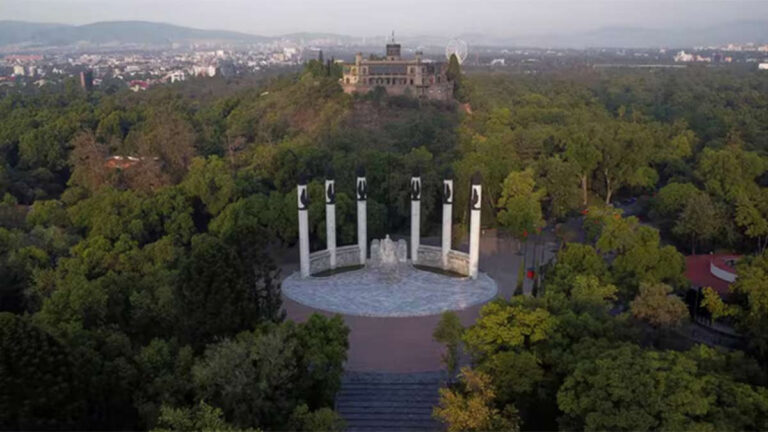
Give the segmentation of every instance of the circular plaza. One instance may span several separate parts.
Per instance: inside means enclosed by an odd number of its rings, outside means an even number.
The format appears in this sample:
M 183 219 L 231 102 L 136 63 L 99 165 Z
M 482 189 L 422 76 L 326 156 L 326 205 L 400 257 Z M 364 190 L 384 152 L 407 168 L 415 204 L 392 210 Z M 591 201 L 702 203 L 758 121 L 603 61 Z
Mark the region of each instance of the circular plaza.
M 292 274 L 283 281 L 282 289 L 285 296 L 298 303 L 313 308 L 346 315 L 370 317 L 404 317 L 433 315 L 452 310 L 460 310 L 489 301 L 497 295 L 497 283 L 484 273 L 480 273 L 477 278 L 461 277 L 417 268 L 409 264 L 402 264 L 391 268 L 370 266 L 325 276 L 315 276 L 303 278 L 297 273 Z

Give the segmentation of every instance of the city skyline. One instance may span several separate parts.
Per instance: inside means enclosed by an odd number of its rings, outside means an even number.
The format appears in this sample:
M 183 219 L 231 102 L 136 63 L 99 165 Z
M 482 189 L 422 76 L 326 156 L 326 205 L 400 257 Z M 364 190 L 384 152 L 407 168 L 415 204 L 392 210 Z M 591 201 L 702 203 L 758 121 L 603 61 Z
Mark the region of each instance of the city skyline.
M 693 28 L 744 20 L 768 20 L 768 2 L 735 0 L 729 1 L 682 1 L 678 0 L 628 1 L 516 1 L 504 2 L 489 0 L 471 2 L 454 0 L 411 2 L 404 0 L 391 0 L 386 7 L 371 0 L 324 2 L 285 0 L 278 2 L 231 0 L 134 0 L 127 9 L 124 1 L 110 0 L 34 0 L 0 6 L 0 20 L 12 20 L 80 25 L 101 21 L 143 20 L 206 29 L 232 30 L 257 35 L 272 36 L 297 32 L 325 32 L 358 36 L 381 36 L 395 29 L 397 34 L 410 35 L 428 34 L 445 36 L 480 32 L 490 36 L 509 37 L 528 34 L 552 34 L 589 31 L 605 28 Z

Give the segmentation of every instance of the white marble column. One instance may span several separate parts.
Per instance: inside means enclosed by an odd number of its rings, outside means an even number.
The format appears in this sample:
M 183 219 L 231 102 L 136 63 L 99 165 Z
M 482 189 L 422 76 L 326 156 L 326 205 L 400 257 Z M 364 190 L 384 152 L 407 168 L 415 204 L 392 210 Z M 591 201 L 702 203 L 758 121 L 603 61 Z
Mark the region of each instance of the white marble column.
M 300 180 L 297 188 L 298 210 L 299 232 L 300 267 L 301 276 L 305 278 L 310 276 L 309 240 L 308 225 L 308 213 L 309 199 L 307 185 L 305 180 Z
M 453 193 L 453 180 L 449 179 L 444 179 L 443 192 L 442 230 L 442 237 L 441 252 L 443 269 L 448 270 L 448 254 L 451 248 L 452 228 L 452 215 Z
M 356 185 L 357 207 L 357 228 L 358 244 L 360 255 L 360 264 L 365 266 L 367 255 L 367 219 L 366 215 L 367 209 L 367 183 L 364 171 L 362 170 L 358 170 Z
M 421 187 L 421 179 L 417 176 L 413 176 L 410 184 L 411 194 L 411 259 L 414 264 L 418 262 L 418 251 L 420 243 L 420 200 L 422 192 Z
M 326 179 L 325 184 L 326 216 L 326 226 L 327 248 L 329 255 L 330 269 L 336 269 L 336 224 L 335 201 L 335 181 L 332 179 Z
M 469 257 L 469 276 L 474 279 L 478 277 L 479 259 L 480 233 L 482 194 L 481 178 L 479 173 L 475 173 L 472 178 L 470 205 L 471 212 L 470 219 L 470 234 Z

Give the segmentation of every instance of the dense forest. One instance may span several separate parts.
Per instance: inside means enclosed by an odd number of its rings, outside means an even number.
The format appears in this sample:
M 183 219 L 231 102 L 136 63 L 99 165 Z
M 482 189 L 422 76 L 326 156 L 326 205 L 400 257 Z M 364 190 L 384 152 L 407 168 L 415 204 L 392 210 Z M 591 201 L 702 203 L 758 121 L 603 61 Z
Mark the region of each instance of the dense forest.
M 448 344 L 448 369 L 457 369 L 463 352 L 472 363 L 443 394 L 436 414 L 451 430 L 524 429 L 768 429 L 768 257 L 768 74 L 725 69 L 566 71 L 535 75 L 453 72 L 457 102 L 446 103 L 387 96 L 383 90 L 355 98 L 341 92 L 337 70 L 312 61 L 300 73 L 274 78 L 197 79 L 136 93 L 114 88 L 86 93 L 73 82 L 60 86 L 0 90 L 0 429 L 339 430 L 344 425 L 332 408 L 346 357 L 348 331 L 340 317 L 314 316 L 302 325 L 286 320 L 281 307 L 280 272 L 271 252 L 297 242 L 296 183 L 300 175 L 309 177 L 311 248 L 324 249 L 323 178 L 336 177 L 339 245 L 355 242 L 354 172 L 363 166 L 369 183 L 368 228 L 371 239 L 408 228 L 408 180 L 418 170 L 423 180 L 422 215 L 425 234 L 438 234 L 441 181 L 448 174 L 457 179 L 456 209 L 467 209 L 469 178 L 479 170 L 484 184 L 484 226 L 500 228 L 521 239 L 542 228 L 575 219 L 583 222 L 586 241 L 563 246 L 535 296 L 518 296 L 488 304 L 476 324 L 464 330 L 449 313 L 435 335 Z M 689 312 L 676 294 L 685 291 L 683 252 L 725 250 L 746 254 L 727 304 L 710 292 L 706 301 L 714 316 L 730 318 L 749 339 L 744 351 L 724 352 L 702 346 L 672 347 L 666 336 Z M 623 216 L 617 201 L 638 197 L 642 216 Z M 466 233 L 467 211 L 454 211 L 457 239 Z

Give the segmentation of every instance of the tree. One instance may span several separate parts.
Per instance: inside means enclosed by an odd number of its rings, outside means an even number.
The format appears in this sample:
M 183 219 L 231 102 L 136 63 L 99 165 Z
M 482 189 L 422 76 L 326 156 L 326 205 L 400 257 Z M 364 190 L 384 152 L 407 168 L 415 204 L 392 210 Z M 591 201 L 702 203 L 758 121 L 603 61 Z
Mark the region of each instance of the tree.
M 224 417 L 240 428 L 251 427 L 278 428 L 287 420 L 295 408 L 300 395 L 298 391 L 301 387 L 301 372 L 298 367 L 299 347 L 294 335 L 294 325 L 286 323 L 265 332 L 243 332 L 233 339 L 226 339 L 207 347 L 203 356 L 197 361 L 192 370 L 193 383 L 198 397 L 223 410 Z
M 768 188 L 762 188 L 752 192 L 751 196 L 744 192 L 738 193 L 736 200 L 736 206 L 735 219 L 736 223 L 744 229 L 747 236 L 757 240 L 757 253 L 762 253 L 768 249 L 768 202 Z
M 278 319 L 279 297 L 276 293 L 275 270 L 271 260 L 263 254 L 258 246 L 258 237 L 251 236 L 222 240 L 207 233 L 193 237 L 190 257 L 184 262 L 175 294 L 176 308 L 181 333 L 184 341 L 199 347 L 217 337 L 236 335 L 240 331 L 254 329 L 257 323 L 266 320 Z M 249 240 L 256 243 L 248 244 Z
M 461 71 L 461 67 L 456 54 L 452 54 L 449 61 L 448 67 L 446 71 L 446 77 L 448 81 L 453 83 L 453 96 L 460 102 L 468 102 L 469 97 L 466 80 Z
M 72 167 L 72 173 L 69 183 L 73 185 L 78 185 L 87 189 L 92 192 L 104 185 L 107 184 L 111 177 L 111 173 L 110 169 L 107 165 L 108 149 L 105 145 L 98 142 L 92 132 L 88 131 L 80 133 L 74 137 L 71 143 L 73 148 L 69 158 L 69 162 Z
M 617 299 L 616 294 L 618 290 L 614 285 L 607 283 L 602 283 L 596 276 L 582 275 L 577 275 L 573 280 L 573 286 L 570 292 L 570 297 L 576 306 L 587 307 L 603 307 L 610 306 L 611 302 Z
M 342 432 L 346 430 L 346 422 L 341 418 L 339 414 L 329 408 L 322 408 L 311 412 L 306 404 L 300 404 L 294 411 L 288 421 L 286 430 L 301 431 L 315 431 Z
M 189 122 L 182 116 L 168 108 L 164 107 L 158 109 L 150 115 L 141 132 L 136 139 L 136 146 L 141 157 L 150 160 L 157 158 L 164 166 L 164 170 L 169 174 L 171 181 L 175 183 L 181 180 L 185 174 L 195 154 L 195 149 L 194 145 L 195 133 Z
M 490 378 L 481 372 L 474 371 L 468 368 L 462 368 L 460 376 L 460 383 L 461 389 L 453 390 L 445 388 L 440 388 L 440 401 L 438 406 L 433 409 L 433 416 L 447 425 L 448 432 L 474 431 L 478 432 L 491 430 L 516 432 L 520 430 L 520 421 L 514 406 L 506 406 L 502 411 L 494 407 L 495 391 Z
M 521 238 L 544 226 L 541 208 L 541 200 L 544 195 L 544 191 L 535 189 L 534 171 L 529 168 L 523 171 L 512 171 L 504 181 L 498 206 L 501 210 L 498 215 L 499 224 L 512 232 L 516 237 Z
M 194 430 L 204 432 L 245 432 L 250 431 L 255 432 L 259 429 L 246 428 L 248 429 L 239 429 L 229 424 L 224 420 L 222 410 L 207 404 L 202 400 L 198 405 L 192 408 L 174 408 L 164 405 L 161 409 L 157 427 L 151 430 L 154 432 L 168 432 L 177 431 L 181 432 Z
M 705 241 L 714 237 L 720 226 L 718 221 L 719 217 L 717 210 L 708 195 L 703 193 L 697 193 L 689 198 L 672 231 L 679 235 L 689 237 L 691 242 L 691 254 L 695 254 L 696 246 L 697 241 Z
M 77 428 L 84 412 L 74 365 L 67 349 L 47 333 L 21 317 L 5 312 L 0 312 L 0 429 L 9 430 L 37 430 Z
M 658 173 L 649 165 L 652 161 L 655 147 L 654 136 L 650 127 L 640 123 L 618 121 L 613 121 L 604 125 L 608 131 L 609 137 L 599 142 L 602 155 L 597 170 L 603 176 L 605 192 L 605 203 L 610 205 L 614 192 L 625 186 L 633 186 L 652 187 L 658 181 Z
M 302 392 L 304 399 L 311 409 L 333 406 L 334 399 L 341 386 L 341 377 L 343 373 L 343 366 L 347 359 L 349 329 L 340 315 L 334 315 L 331 319 L 318 314 L 312 314 L 309 319 L 298 327 L 297 332 L 298 342 L 301 348 L 300 355 L 300 366 L 305 375 L 302 379 L 302 383 L 305 387 Z
M 583 361 L 577 364 L 573 373 L 566 378 L 557 395 L 557 404 L 564 414 L 562 427 L 591 430 L 677 430 L 699 428 L 706 426 L 702 418 L 708 411 L 710 402 L 706 390 L 706 382 L 696 376 L 696 364 L 679 353 L 669 351 L 665 352 L 645 351 L 634 345 L 626 345 L 604 352 L 596 358 Z
M 611 266 L 611 270 L 617 284 L 624 294 L 633 297 L 636 290 L 642 282 L 662 282 L 675 286 L 683 286 L 685 282 L 683 277 L 684 269 L 684 257 L 672 246 L 661 246 L 661 240 L 658 230 L 647 226 L 640 225 L 636 217 L 623 218 L 619 217 L 605 218 L 605 225 L 596 246 L 603 252 L 613 252 L 617 254 Z
M 538 387 L 545 378 L 545 371 L 541 360 L 533 353 L 529 351 L 508 351 L 495 354 L 477 366 L 477 370 L 491 377 L 496 393 L 496 400 L 503 404 L 513 403 L 522 410 L 534 400 L 534 394 Z
M 203 356 L 197 361 L 192 370 L 192 378 L 197 396 L 222 409 L 226 419 L 239 427 L 260 427 L 271 429 L 285 430 L 291 420 L 309 423 L 338 424 L 338 419 L 321 408 L 328 408 L 331 402 L 328 398 L 339 386 L 343 363 L 346 359 L 347 335 L 348 331 L 338 316 L 332 319 L 316 317 L 304 324 L 296 324 L 290 321 L 279 324 L 268 324 L 253 332 L 244 332 L 231 339 L 225 339 L 207 347 Z M 301 408 L 302 404 L 319 412 L 310 414 Z
M 696 186 L 691 183 L 684 183 L 670 182 L 659 190 L 653 200 L 653 209 L 660 215 L 664 217 L 674 217 L 684 209 L 689 201 L 695 196 L 702 193 Z
M 461 344 L 461 340 L 464 329 L 457 314 L 451 310 L 443 313 L 433 333 L 433 339 L 438 342 L 442 343 L 446 345 L 446 349 L 442 356 L 442 361 L 449 373 L 455 374 L 458 367 Z
M 744 151 L 740 146 L 733 145 L 721 150 L 714 150 L 706 147 L 700 154 L 696 168 L 696 175 L 703 183 L 706 191 L 715 197 L 732 203 L 738 194 L 746 189 L 755 187 L 755 179 L 768 169 L 768 162 L 756 153 Z
M 703 346 L 697 346 L 686 352 L 644 350 L 637 346 L 626 343 L 584 356 L 565 380 L 557 394 L 557 402 L 564 415 L 560 420 L 561 426 L 568 429 L 605 430 L 684 430 L 696 429 L 717 430 L 743 430 L 765 428 L 768 410 L 768 391 L 763 387 L 754 387 L 740 380 L 735 370 L 755 370 L 735 354 L 723 354 Z
M 747 259 L 737 267 L 737 278 L 730 288 L 731 292 L 736 295 L 739 312 L 737 316 L 740 329 L 748 335 L 750 345 L 757 354 L 759 359 L 768 360 L 768 252 L 759 256 Z
M 534 344 L 546 340 L 552 336 L 557 326 L 557 319 L 546 310 L 529 303 L 530 301 L 516 296 L 511 303 L 495 301 L 484 306 L 480 312 L 480 317 L 474 325 L 466 330 L 464 334 L 464 341 L 473 357 L 477 359 L 486 358 L 495 353 L 500 351 L 529 348 Z
M 634 317 L 648 322 L 655 327 L 673 327 L 679 325 L 688 315 L 688 310 L 684 301 L 672 293 L 672 287 L 662 283 L 642 283 L 640 286 L 640 292 L 630 304 L 630 311 Z
M 562 160 L 558 155 L 544 160 L 541 165 L 542 175 L 541 184 L 543 189 L 546 190 L 549 201 L 549 209 L 550 217 L 557 219 L 565 216 L 568 212 L 577 208 L 580 205 L 578 184 L 573 180 L 577 175 L 578 168 L 574 163 Z
M 218 215 L 234 196 L 235 190 L 235 183 L 231 173 L 225 162 L 216 156 L 212 156 L 207 159 L 197 158 L 193 159 L 190 166 L 189 171 L 184 181 L 183 186 L 188 195 L 199 198 L 205 205 L 208 212 L 212 215 Z
M 595 122 L 590 124 L 581 125 L 568 133 L 565 145 L 565 154 L 566 160 L 575 164 L 578 169 L 578 179 L 581 183 L 582 195 L 582 205 L 586 207 L 588 204 L 588 181 L 602 159 L 602 155 L 600 149 L 601 146 L 600 141 L 605 140 L 603 127 Z

